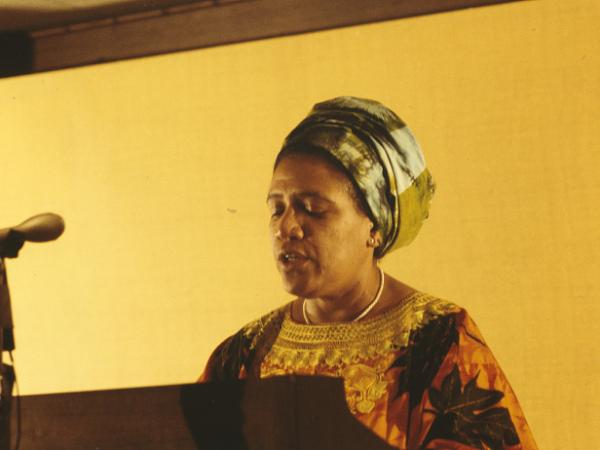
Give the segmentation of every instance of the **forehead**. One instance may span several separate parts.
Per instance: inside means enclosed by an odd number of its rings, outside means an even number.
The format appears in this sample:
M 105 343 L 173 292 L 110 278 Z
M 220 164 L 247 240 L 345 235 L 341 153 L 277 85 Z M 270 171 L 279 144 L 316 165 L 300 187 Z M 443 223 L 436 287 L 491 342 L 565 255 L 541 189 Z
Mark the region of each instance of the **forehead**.
M 344 173 L 330 162 L 325 159 L 315 155 L 299 154 L 290 154 L 281 160 L 274 171 L 269 192 L 287 194 L 308 192 L 320 194 L 337 200 L 341 196 L 346 196 L 350 200 L 349 191 L 352 187 L 351 182 Z

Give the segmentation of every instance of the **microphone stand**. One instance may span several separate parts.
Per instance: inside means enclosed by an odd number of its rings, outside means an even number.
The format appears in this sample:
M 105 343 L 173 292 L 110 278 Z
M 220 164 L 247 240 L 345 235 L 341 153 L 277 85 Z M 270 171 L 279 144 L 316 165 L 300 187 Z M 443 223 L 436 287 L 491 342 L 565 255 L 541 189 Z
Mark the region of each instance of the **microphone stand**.
M 0 255 L 0 450 L 9 450 L 10 446 L 10 436 L 12 393 L 15 380 L 15 374 L 13 366 L 3 362 L 4 351 L 11 351 L 15 348 L 12 330 L 12 316 L 9 292 L 4 261 L 4 257 Z

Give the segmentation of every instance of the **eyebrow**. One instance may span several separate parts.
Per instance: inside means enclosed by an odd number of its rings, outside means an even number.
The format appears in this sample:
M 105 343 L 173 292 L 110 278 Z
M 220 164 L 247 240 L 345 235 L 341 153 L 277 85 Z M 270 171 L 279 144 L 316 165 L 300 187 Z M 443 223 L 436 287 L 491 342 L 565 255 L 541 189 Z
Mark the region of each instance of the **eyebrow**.
M 330 204 L 333 204 L 334 202 L 328 198 L 323 196 L 318 192 L 314 191 L 303 191 L 296 194 L 295 195 L 301 198 L 310 197 L 314 197 L 318 199 L 326 202 Z M 276 198 L 280 198 L 284 196 L 283 195 L 279 193 L 269 193 L 267 196 L 266 200 L 267 202 L 272 199 Z

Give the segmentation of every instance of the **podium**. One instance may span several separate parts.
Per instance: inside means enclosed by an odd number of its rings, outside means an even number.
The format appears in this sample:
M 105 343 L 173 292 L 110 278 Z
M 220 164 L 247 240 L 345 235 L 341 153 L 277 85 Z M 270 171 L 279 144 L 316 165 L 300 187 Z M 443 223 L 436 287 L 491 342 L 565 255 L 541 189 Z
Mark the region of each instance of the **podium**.
M 11 420 L 11 450 L 20 439 L 20 450 L 111 450 L 115 449 L 176 450 L 393 450 L 390 446 L 355 419 L 348 409 L 341 378 L 287 376 L 226 382 L 27 396 L 13 398 L 13 410 Z

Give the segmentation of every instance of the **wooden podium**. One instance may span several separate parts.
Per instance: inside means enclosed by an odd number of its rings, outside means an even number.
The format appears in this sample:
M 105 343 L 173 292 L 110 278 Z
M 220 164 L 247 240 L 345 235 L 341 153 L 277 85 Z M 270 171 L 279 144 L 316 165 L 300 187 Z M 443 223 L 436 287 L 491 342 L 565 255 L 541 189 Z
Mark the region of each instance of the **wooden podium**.
M 354 418 L 347 407 L 341 378 L 287 376 L 264 379 L 201 384 L 26 396 L 13 399 L 11 423 L 11 450 L 20 438 L 20 450 L 102 450 L 123 449 L 166 450 L 173 449 L 230 450 L 391 450 L 392 448 Z

